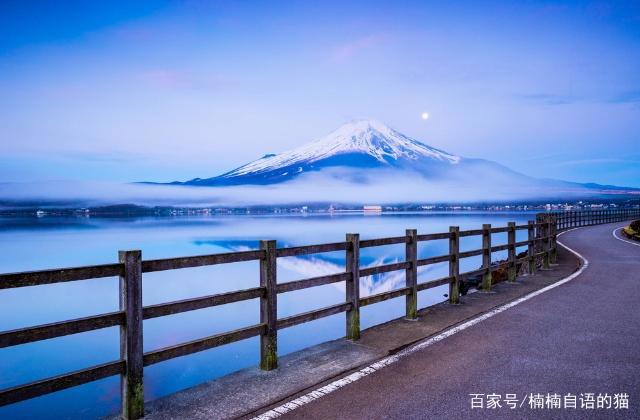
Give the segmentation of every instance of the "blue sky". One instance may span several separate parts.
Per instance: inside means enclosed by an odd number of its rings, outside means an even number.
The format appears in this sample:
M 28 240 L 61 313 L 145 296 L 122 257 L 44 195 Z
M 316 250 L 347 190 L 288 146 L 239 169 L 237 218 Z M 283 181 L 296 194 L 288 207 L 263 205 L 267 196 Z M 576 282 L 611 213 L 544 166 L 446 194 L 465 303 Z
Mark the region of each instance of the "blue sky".
M 492 159 L 532 176 L 640 187 L 640 4 L 636 2 L 487 2 L 483 1 L 417 2 L 230 2 L 202 1 L 55 2 L 5 1 L 0 4 L 0 181 L 88 180 L 109 181 L 167 181 L 213 176 L 268 153 L 286 150 L 322 136 L 353 118 L 375 118 L 427 144 L 462 156 Z M 426 111 L 432 116 L 424 122 L 419 115 Z

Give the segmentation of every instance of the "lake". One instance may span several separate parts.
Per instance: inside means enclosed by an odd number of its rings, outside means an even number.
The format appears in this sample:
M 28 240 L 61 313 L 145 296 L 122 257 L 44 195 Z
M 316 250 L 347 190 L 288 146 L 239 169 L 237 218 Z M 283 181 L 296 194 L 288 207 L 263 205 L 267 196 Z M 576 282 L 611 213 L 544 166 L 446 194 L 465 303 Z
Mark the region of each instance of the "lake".
M 343 241 L 346 233 L 359 233 L 362 239 L 403 235 L 407 228 L 418 229 L 418 233 L 446 232 L 454 224 L 462 229 L 479 229 L 484 222 L 503 227 L 511 220 L 521 224 L 536 218 L 532 212 L 423 212 L 368 214 L 356 213 L 281 215 L 221 215 L 190 217 L 100 218 L 78 217 L 0 218 L 0 269 L 2 273 L 117 262 L 117 250 L 141 249 L 144 260 L 255 249 L 260 239 L 276 239 L 279 247 Z M 88 316 L 118 310 L 118 278 L 106 278 L 0 291 L 0 331 Z M 119 359 L 119 329 L 114 327 L 0 350 L 0 388 L 6 388 Z M 145 369 L 145 399 L 154 399 L 259 363 L 259 337 L 254 338 L 153 365 Z M 148 305 L 259 286 L 258 261 L 151 273 L 143 275 L 143 304 Z M 147 351 L 259 323 L 259 302 L 256 299 L 144 321 L 144 347 Z M 112 377 L 64 391 L 0 408 L 0 418 L 91 418 L 119 411 L 119 377 Z M 279 331 L 278 336 L 279 356 L 316 344 L 344 336 L 344 313 Z M 278 281 L 282 282 L 344 271 L 344 251 L 278 259 Z M 333 284 L 278 295 L 278 317 L 284 317 L 342 302 L 345 298 L 344 284 Z M 405 315 L 404 296 L 360 309 L 362 329 Z M 361 249 L 361 268 L 404 260 L 404 244 Z M 361 279 L 361 297 L 404 287 L 404 270 Z M 419 309 L 443 301 L 449 287 L 444 286 L 419 292 Z M 420 243 L 419 258 L 448 253 L 448 240 Z M 419 283 L 447 275 L 448 265 L 444 263 L 419 268 Z M 480 248 L 481 237 L 461 238 L 461 251 Z M 461 272 L 478 268 L 482 261 L 480 256 L 461 260 Z M 506 243 L 506 234 L 495 234 L 492 239 L 495 245 Z M 516 241 L 526 240 L 527 231 L 517 231 Z M 494 260 L 506 257 L 506 252 L 494 253 Z

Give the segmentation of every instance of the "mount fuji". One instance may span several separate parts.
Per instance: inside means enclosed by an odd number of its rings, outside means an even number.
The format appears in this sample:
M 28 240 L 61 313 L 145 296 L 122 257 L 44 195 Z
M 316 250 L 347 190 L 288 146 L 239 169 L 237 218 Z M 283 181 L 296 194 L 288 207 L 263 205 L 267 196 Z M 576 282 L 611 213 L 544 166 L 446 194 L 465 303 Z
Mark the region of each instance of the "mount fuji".
M 501 165 L 487 160 L 463 158 L 429 146 L 417 140 L 411 138 L 376 120 L 356 120 L 343 125 L 326 136 L 295 149 L 278 154 L 270 154 L 221 175 L 207 179 L 197 178 L 184 182 L 172 182 L 173 185 L 208 186 L 253 185 L 280 184 L 311 173 L 331 172 L 339 175 L 341 179 L 365 182 L 368 170 L 385 170 L 397 174 L 401 173 L 425 177 L 429 179 L 458 178 L 463 175 L 501 176 L 522 181 L 533 179 L 517 173 Z
M 554 198 L 578 197 L 582 196 L 640 194 L 640 189 L 593 184 L 583 184 L 558 180 L 534 178 L 517 172 L 493 161 L 462 157 L 434 148 L 407 136 L 376 120 L 355 120 L 340 127 L 328 135 L 295 149 L 277 154 L 270 154 L 225 173 L 211 178 L 197 178 L 183 182 L 175 181 L 168 185 L 221 187 L 238 186 L 298 186 L 307 191 L 328 186 L 347 185 L 360 190 L 365 186 L 374 191 L 381 201 L 388 196 L 387 191 L 395 185 L 413 188 L 420 197 L 435 196 L 453 200 L 471 197 Z

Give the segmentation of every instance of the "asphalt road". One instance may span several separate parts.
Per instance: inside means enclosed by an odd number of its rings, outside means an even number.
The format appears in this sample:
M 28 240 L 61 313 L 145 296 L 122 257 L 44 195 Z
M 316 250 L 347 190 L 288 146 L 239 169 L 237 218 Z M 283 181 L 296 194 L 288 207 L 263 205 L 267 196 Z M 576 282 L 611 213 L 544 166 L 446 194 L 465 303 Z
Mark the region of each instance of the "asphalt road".
M 574 280 L 546 292 L 402 359 L 396 363 L 290 412 L 284 417 L 317 419 L 340 418 L 348 419 L 413 418 L 640 418 L 640 247 L 614 239 L 612 232 L 620 223 L 578 229 L 564 234 L 559 239 L 588 259 L 589 266 Z M 580 394 L 613 394 L 627 393 L 629 409 L 581 408 Z M 528 398 L 530 394 L 555 394 L 560 395 L 562 408 L 530 409 Z M 502 408 L 486 408 L 487 394 L 498 394 Z M 564 408 L 563 397 L 568 394 L 576 395 L 577 408 Z M 471 408 L 471 394 L 486 394 L 481 397 L 485 408 Z M 517 408 L 510 409 L 505 400 L 506 394 L 515 394 Z M 590 395 L 583 395 L 583 401 L 589 407 Z

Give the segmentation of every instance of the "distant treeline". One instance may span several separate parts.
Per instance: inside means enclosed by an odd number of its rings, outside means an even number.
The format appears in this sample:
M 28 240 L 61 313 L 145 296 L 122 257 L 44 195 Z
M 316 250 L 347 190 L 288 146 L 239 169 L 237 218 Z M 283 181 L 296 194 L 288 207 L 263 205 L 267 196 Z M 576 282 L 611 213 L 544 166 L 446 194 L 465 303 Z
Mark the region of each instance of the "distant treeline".
M 67 206 L 39 206 L 35 203 L 19 208 L 13 207 L 8 203 L 0 203 L 0 216 L 112 216 L 171 216 L 194 215 L 229 214 L 263 214 L 296 213 L 325 213 L 347 211 L 362 211 L 365 205 L 373 206 L 377 203 L 355 204 L 321 203 L 280 206 L 270 206 L 266 205 L 235 208 L 227 207 L 199 207 L 143 206 L 132 204 L 128 204 L 75 208 Z M 532 202 L 496 203 L 462 203 L 404 204 L 384 205 L 380 206 L 381 211 L 504 211 L 585 210 L 615 208 L 638 208 L 640 200 L 619 199 L 621 200 L 583 200 L 576 203 L 540 201 Z

